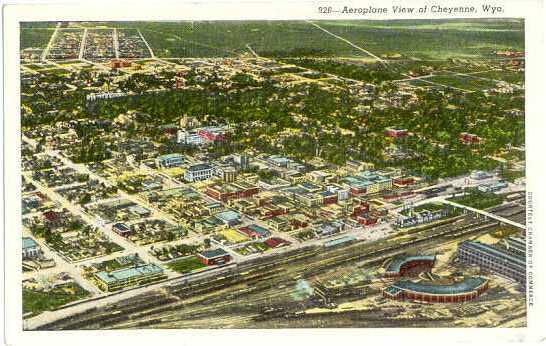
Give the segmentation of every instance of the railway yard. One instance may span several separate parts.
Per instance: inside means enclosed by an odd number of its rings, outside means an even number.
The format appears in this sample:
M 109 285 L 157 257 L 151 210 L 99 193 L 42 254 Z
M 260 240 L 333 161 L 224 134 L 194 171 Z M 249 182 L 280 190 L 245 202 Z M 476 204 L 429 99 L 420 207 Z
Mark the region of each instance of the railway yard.
M 409 246 L 415 252 L 430 252 L 440 248 L 448 248 L 464 240 L 477 238 L 489 234 L 499 225 L 495 222 L 467 216 L 455 218 L 442 225 L 422 228 L 408 234 L 401 243 L 398 236 L 372 243 L 351 245 L 326 251 L 316 247 L 294 251 L 286 254 L 236 266 L 227 266 L 225 272 L 217 277 L 180 284 L 174 284 L 100 308 L 93 308 L 41 328 L 48 329 L 157 328 L 226 328 L 315 327 L 324 324 L 329 326 L 394 327 L 422 327 L 432 320 L 438 322 L 437 327 L 447 326 L 457 320 L 467 326 L 478 326 L 481 320 L 475 312 L 486 311 L 482 306 L 492 306 L 508 299 L 515 290 L 500 287 L 508 283 L 501 278 L 497 279 L 499 291 L 472 303 L 473 309 L 466 305 L 445 306 L 441 309 L 449 311 L 442 317 L 426 317 L 426 311 L 430 306 L 412 303 L 394 304 L 385 301 L 380 295 L 383 279 L 375 277 L 373 273 L 381 262 L 397 254 L 406 252 Z M 299 282 L 308 282 L 310 287 L 338 276 L 340 272 L 345 273 L 365 272 L 372 273 L 370 278 L 344 288 L 339 297 L 334 297 L 335 306 L 326 306 L 321 298 L 313 293 L 301 299 L 294 297 Z M 502 214 L 515 221 L 525 221 L 524 208 L 516 202 L 505 206 L 490 209 L 495 213 Z M 523 304 L 513 311 L 510 317 L 504 317 L 496 323 L 502 325 L 514 320 L 524 324 L 525 306 L 523 298 Z M 404 318 L 401 314 L 401 309 L 423 314 L 420 318 Z

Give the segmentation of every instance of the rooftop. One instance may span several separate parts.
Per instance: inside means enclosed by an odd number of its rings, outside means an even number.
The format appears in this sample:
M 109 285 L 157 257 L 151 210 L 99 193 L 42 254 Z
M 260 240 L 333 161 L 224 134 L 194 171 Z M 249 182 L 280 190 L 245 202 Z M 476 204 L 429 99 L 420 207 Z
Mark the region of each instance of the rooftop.
M 213 167 L 207 164 L 195 164 L 197 165 L 190 166 L 188 169 L 188 171 L 194 172 L 196 171 L 209 170 Z
M 221 212 L 215 215 L 215 217 L 225 221 L 230 221 L 237 220 L 240 218 L 240 214 L 234 211 L 229 210 L 227 211 Z
M 417 256 L 412 256 L 398 257 L 393 259 L 392 261 L 386 269 L 387 272 L 398 272 L 400 271 L 400 267 L 406 263 L 414 261 L 424 260 L 431 261 L 435 261 L 436 257 L 433 255 L 419 255 Z
M 133 278 L 162 273 L 163 269 L 156 265 L 152 263 L 147 264 L 135 267 L 121 269 L 110 272 L 102 271 L 95 274 L 98 278 L 108 284 Z
M 199 255 L 205 258 L 210 259 L 227 255 L 229 254 L 224 250 L 220 248 L 215 249 L 202 251 Z
M 526 266 L 525 259 L 520 256 L 515 256 L 512 254 L 495 247 L 476 241 L 465 241 L 460 246 L 473 248 L 479 251 L 481 251 L 514 263 L 524 267 Z
M 38 243 L 33 239 L 29 237 L 23 237 L 22 240 L 22 249 L 26 249 L 36 247 L 38 246 Z
M 463 281 L 445 285 L 439 285 L 428 282 L 415 282 L 404 280 L 398 281 L 387 288 L 387 292 L 401 290 L 438 295 L 453 295 L 471 292 L 474 291 L 484 284 L 487 280 L 480 277 L 466 277 Z

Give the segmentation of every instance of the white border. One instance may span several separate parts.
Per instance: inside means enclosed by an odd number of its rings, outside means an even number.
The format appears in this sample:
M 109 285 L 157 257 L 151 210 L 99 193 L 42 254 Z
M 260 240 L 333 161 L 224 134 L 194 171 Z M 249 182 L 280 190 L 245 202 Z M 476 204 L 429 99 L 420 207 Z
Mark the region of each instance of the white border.
M 395 329 L 311 329 L 277 330 L 161 330 L 39 332 L 22 330 L 20 226 L 20 183 L 19 62 L 19 21 L 64 20 L 208 20 L 269 19 L 273 20 L 306 19 L 404 19 L 398 16 L 365 17 L 360 15 L 319 15 L 316 10 L 318 5 L 331 5 L 335 1 L 217 1 L 176 3 L 172 1 L 158 3 L 107 1 L 95 2 L 91 5 L 80 1 L 67 4 L 28 4 L 8 5 L 3 8 L 4 56 L 4 132 L 5 260 L 5 344 L 42 344 L 75 345 L 169 343 L 176 345 L 206 345 L 218 342 L 241 345 L 296 343 L 301 344 L 315 343 L 321 344 L 401 342 L 408 343 L 485 342 L 544 341 L 546 287 L 543 274 L 535 270 L 535 306 L 528 311 L 528 327 L 519 329 Z M 495 17 L 519 17 L 525 19 L 526 37 L 526 109 L 527 187 L 533 194 L 535 221 L 535 265 L 546 264 L 544 251 L 538 250 L 546 246 L 546 236 L 539 226 L 546 226 L 545 215 L 538 212 L 546 209 L 544 202 L 545 190 L 544 178 L 543 140 L 546 128 L 544 117 L 544 60 L 541 4 L 540 0 L 497 0 L 493 4 L 503 4 L 505 11 Z M 460 1 L 446 0 L 431 1 L 415 0 L 375 0 L 370 2 L 342 1 L 343 5 L 358 7 L 376 6 L 387 7 L 396 4 L 458 6 L 470 5 L 481 6 L 482 2 L 465 0 Z M 456 18 L 451 16 L 419 15 L 410 18 Z M 457 15 L 457 18 L 492 17 L 481 14 Z

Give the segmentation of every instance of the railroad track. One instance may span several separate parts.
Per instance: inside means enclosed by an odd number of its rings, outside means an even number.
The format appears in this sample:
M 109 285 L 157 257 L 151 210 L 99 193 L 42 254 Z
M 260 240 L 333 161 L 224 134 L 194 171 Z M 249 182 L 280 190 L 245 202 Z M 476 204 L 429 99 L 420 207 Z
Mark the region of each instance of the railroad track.
M 294 254 L 286 254 L 240 266 L 235 271 L 227 273 L 220 277 L 204 279 L 183 285 L 164 288 L 165 292 L 164 296 L 156 295 L 150 298 L 149 294 L 141 297 L 131 298 L 130 303 L 120 302 L 100 310 L 89 310 L 85 313 L 80 314 L 42 326 L 41 330 L 56 329 L 78 329 L 89 328 L 97 325 L 108 328 L 115 328 L 116 324 L 127 322 L 131 318 L 132 324 L 140 322 L 136 319 L 151 318 L 192 305 L 184 300 L 219 292 L 241 286 L 241 294 L 231 293 L 233 297 L 241 297 L 254 291 L 253 287 L 263 284 L 285 275 L 292 275 L 286 280 L 291 281 L 295 276 L 307 277 L 315 275 L 336 266 L 368 259 L 380 260 L 403 251 L 407 251 L 408 246 L 416 246 L 443 239 L 447 241 L 484 231 L 497 225 L 499 222 L 477 221 L 473 220 L 469 223 L 452 228 L 453 223 L 437 227 L 441 230 L 427 228 L 412 235 L 415 239 L 373 250 L 373 243 L 367 244 L 357 244 L 333 251 L 322 251 L 317 247 L 298 251 Z M 197 299 L 196 304 L 202 303 L 202 299 Z M 286 263 L 294 266 L 285 268 Z M 213 300 L 220 303 L 221 299 L 217 298 Z M 417 238 L 425 233 L 424 238 Z M 306 263 L 312 259 L 313 263 Z

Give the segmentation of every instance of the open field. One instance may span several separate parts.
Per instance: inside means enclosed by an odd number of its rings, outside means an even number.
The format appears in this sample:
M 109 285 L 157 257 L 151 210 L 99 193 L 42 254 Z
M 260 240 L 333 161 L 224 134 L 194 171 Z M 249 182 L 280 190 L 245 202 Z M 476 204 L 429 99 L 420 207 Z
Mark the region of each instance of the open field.
M 168 263 L 169 268 L 179 273 L 187 273 L 205 267 L 205 266 L 197 257 L 193 256 L 187 258 Z
M 78 285 L 74 283 L 70 283 L 53 288 L 49 291 L 39 291 L 28 289 L 23 289 L 23 310 L 25 313 L 29 312 L 36 314 L 48 310 L 52 310 L 70 302 L 82 299 L 90 294 Z
M 21 44 L 20 49 L 30 48 L 45 48 L 50 38 L 54 31 L 54 28 L 22 28 L 21 31 L 21 41 L 20 39 Z
M 248 45 L 259 55 L 278 57 L 305 56 L 370 57 L 367 54 L 303 21 L 218 21 L 214 22 L 135 22 L 100 23 L 105 27 L 132 28 L 139 29 L 158 57 L 230 57 L 244 53 L 251 54 Z M 523 22 L 518 20 L 477 20 L 461 22 L 456 20 L 414 21 L 352 21 L 315 21 L 323 28 L 379 56 L 383 55 L 387 57 L 396 54 L 406 57 L 415 57 L 423 59 L 472 58 L 489 58 L 494 50 L 514 49 L 523 50 Z M 47 43 L 51 30 L 26 26 L 22 31 L 22 47 L 38 46 L 43 48 Z M 85 27 L 86 23 L 72 23 L 72 27 Z M 87 23 L 95 27 L 98 23 Z

